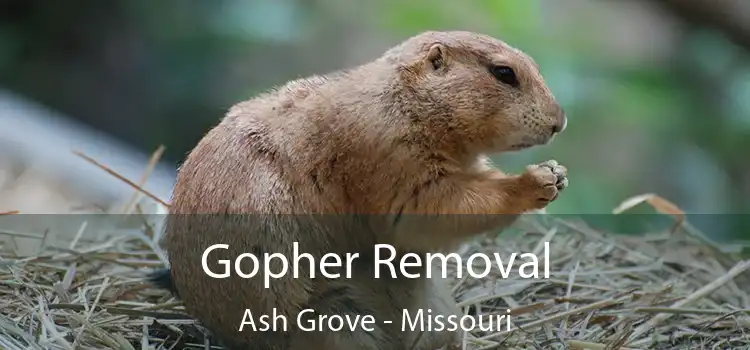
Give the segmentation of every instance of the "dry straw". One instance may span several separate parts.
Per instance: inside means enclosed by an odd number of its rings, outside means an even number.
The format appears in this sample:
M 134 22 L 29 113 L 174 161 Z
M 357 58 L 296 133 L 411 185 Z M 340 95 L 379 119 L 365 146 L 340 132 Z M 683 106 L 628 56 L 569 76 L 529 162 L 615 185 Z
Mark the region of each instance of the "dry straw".
M 491 275 L 481 280 L 464 278 L 455 282 L 453 289 L 457 302 L 466 312 L 487 314 L 512 312 L 512 330 L 492 333 L 473 332 L 464 334 L 462 349 L 750 349 L 750 279 L 747 272 L 750 262 L 720 251 L 687 222 L 678 207 L 654 195 L 643 195 L 627 201 L 614 211 L 621 212 L 643 202 L 678 220 L 675 229 L 636 237 L 605 234 L 577 221 L 536 216 L 523 220 L 524 233 L 517 236 L 479 240 L 462 248 L 461 254 L 484 253 L 542 252 L 543 242 L 550 241 L 550 279 L 525 280 L 514 274 L 505 279 Z M 0 349 L 14 350 L 37 349 L 196 349 L 220 348 L 210 344 L 203 329 L 186 315 L 179 301 L 142 281 L 145 274 L 165 264 L 155 244 L 154 233 L 147 229 L 139 234 L 108 235 L 106 240 L 84 244 L 76 239 L 65 249 L 58 249 L 36 257 L 15 257 L 4 253 L 0 262 Z M 143 195 L 152 197 L 135 183 L 126 181 Z M 130 200 L 128 208 L 137 209 Z

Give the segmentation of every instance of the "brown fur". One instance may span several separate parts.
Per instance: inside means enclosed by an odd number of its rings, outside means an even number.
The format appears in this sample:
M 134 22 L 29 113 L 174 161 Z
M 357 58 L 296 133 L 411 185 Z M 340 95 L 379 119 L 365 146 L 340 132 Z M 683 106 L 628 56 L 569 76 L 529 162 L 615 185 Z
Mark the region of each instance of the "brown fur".
M 210 131 L 186 159 L 179 173 L 164 241 L 170 259 L 174 284 L 188 311 L 229 344 L 244 349 L 349 349 L 409 350 L 417 335 L 399 331 L 401 309 L 431 308 L 437 313 L 460 314 L 441 279 L 371 279 L 373 244 L 390 243 L 402 253 L 448 251 L 462 241 L 483 232 L 508 226 L 518 214 L 547 206 L 567 184 L 565 168 L 552 162 L 529 166 L 523 175 L 507 175 L 489 165 L 486 155 L 548 143 L 556 132 L 564 128 L 565 116 L 530 57 L 499 40 L 471 32 L 426 32 L 406 40 L 374 61 L 349 70 L 298 80 L 234 106 L 220 124 Z M 317 258 L 329 252 L 362 254 L 352 279 L 292 278 L 291 272 L 264 290 L 261 279 L 211 279 L 200 266 L 201 253 L 210 245 L 223 242 L 231 246 L 220 258 L 227 259 L 243 253 L 280 253 L 290 256 L 293 241 Z M 301 333 L 293 330 L 298 311 L 311 307 L 324 314 L 373 314 L 377 320 L 392 319 L 393 325 L 378 323 L 376 332 Z M 270 314 L 273 307 L 289 318 L 290 333 L 237 331 L 246 307 L 255 315 Z M 454 341 L 456 333 L 423 334 L 414 350 L 433 350 Z M 488 63 L 512 66 L 521 84 L 516 88 L 500 82 L 489 72 Z M 230 220 L 196 215 L 187 220 L 178 219 L 179 214 L 250 214 Z M 313 219 L 272 214 L 314 214 L 331 214 Z M 414 214 L 482 214 L 425 218 Z M 347 214 L 369 214 L 365 218 Z

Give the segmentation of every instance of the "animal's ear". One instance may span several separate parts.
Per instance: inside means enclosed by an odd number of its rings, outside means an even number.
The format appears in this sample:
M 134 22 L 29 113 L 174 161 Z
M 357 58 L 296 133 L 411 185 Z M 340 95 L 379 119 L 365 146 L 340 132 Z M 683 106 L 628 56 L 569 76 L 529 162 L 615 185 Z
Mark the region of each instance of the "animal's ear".
M 426 66 L 430 69 L 435 70 L 439 69 L 443 67 L 447 64 L 447 52 L 446 48 L 443 44 L 437 43 L 431 46 L 427 53 L 425 57 L 425 62 Z

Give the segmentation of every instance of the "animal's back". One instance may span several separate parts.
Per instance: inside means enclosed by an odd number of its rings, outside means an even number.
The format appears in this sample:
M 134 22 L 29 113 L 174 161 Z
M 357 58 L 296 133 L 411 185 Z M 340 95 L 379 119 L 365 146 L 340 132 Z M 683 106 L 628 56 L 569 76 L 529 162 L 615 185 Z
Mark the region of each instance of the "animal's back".
M 324 103 L 305 99 L 326 99 L 324 78 L 304 81 L 293 82 L 275 91 L 236 105 L 216 127 L 209 131 L 189 155 L 181 167 L 172 199 L 171 214 L 167 221 L 164 248 L 180 254 L 170 254 L 173 283 L 189 311 L 210 328 L 223 331 L 222 337 L 230 343 L 248 341 L 271 349 L 283 348 L 286 336 L 275 337 L 272 332 L 237 332 L 246 308 L 256 315 L 271 315 L 274 311 L 287 316 L 292 328 L 295 315 L 309 302 L 311 292 L 327 288 L 319 282 L 314 283 L 308 276 L 307 268 L 301 268 L 299 277 L 294 278 L 291 272 L 272 282 L 269 289 L 265 289 L 260 275 L 249 279 L 241 279 L 233 272 L 230 278 L 215 279 L 207 275 L 200 264 L 203 252 L 213 244 L 227 244 L 230 248 L 214 250 L 208 260 L 209 270 L 221 272 L 228 268 L 218 264 L 216 260 L 233 260 L 242 253 L 252 253 L 260 259 L 259 271 L 263 271 L 262 254 L 279 253 L 291 258 L 294 241 L 298 243 L 302 253 L 306 252 L 318 257 L 331 252 L 344 255 L 374 242 L 366 232 L 354 232 L 363 229 L 354 218 L 344 215 L 352 204 L 340 187 L 332 186 L 331 177 L 318 163 L 331 161 L 330 149 L 339 147 L 326 129 L 333 125 L 331 120 L 325 120 Z M 311 217 L 300 213 L 320 213 L 325 215 Z M 217 299 L 216 303 L 206 303 L 206 296 Z M 272 264 L 269 268 L 276 272 L 282 267 Z M 252 270 L 253 265 L 244 265 L 244 272 Z

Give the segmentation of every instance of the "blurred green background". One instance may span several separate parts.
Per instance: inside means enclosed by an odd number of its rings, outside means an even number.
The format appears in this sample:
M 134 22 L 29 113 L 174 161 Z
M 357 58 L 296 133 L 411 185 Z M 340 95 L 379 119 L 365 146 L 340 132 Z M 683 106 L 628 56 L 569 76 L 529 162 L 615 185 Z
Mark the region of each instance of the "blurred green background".
M 412 0 L 408 1 L 300 0 L 126 1 L 70 0 L 62 2 L 27 0 L 0 0 L 0 85 L 112 134 L 148 153 L 161 144 L 167 145 L 166 159 L 176 165 L 232 104 L 291 79 L 362 63 L 376 57 L 388 47 L 422 30 L 458 29 L 479 31 L 501 38 L 535 57 L 552 89 L 569 114 L 568 129 L 553 145 L 498 158 L 498 162 L 509 171 L 520 171 L 524 165 L 554 158 L 569 167 L 571 187 L 548 211 L 569 214 L 609 213 L 625 198 L 647 192 L 658 193 L 692 214 L 738 214 L 750 212 L 750 9 L 750 1 L 674 0 L 610 1 L 578 0 Z M 724 215 L 714 219 L 733 228 L 718 236 L 748 237 L 749 227 L 741 215 Z

